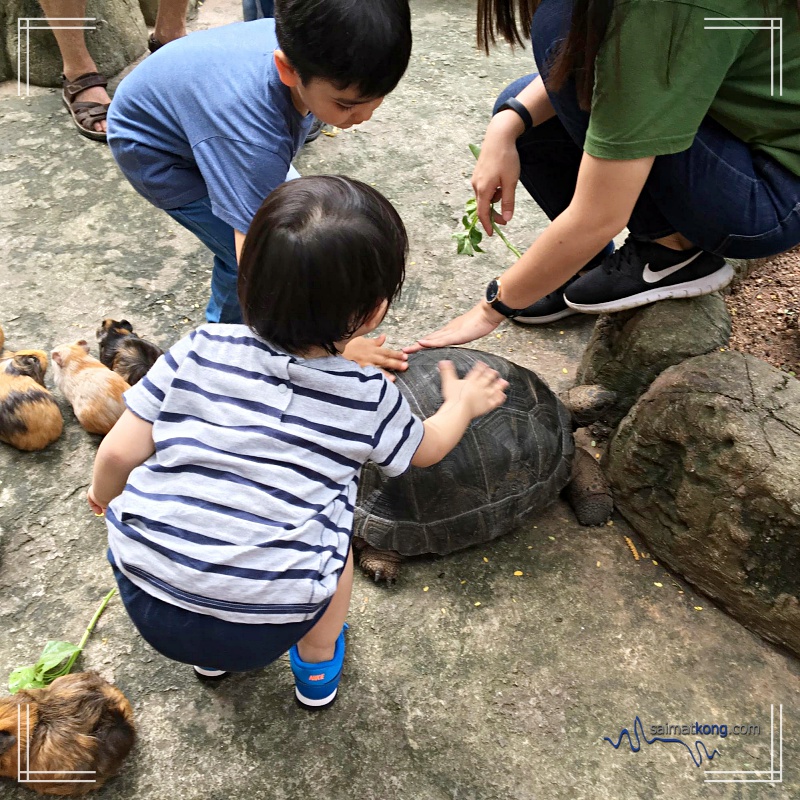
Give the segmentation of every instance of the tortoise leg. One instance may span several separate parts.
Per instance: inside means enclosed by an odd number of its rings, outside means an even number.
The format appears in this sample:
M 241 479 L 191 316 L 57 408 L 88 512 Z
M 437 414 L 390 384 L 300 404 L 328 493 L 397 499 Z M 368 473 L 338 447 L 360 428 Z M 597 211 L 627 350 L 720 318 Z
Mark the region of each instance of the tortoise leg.
M 601 525 L 607 522 L 613 511 L 613 501 L 610 487 L 598 463 L 587 451 L 580 447 L 576 447 L 573 461 L 571 481 L 567 488 L 567 499 L 581 525 Z
M 359 555 L 359 566 L 371 577 L 377 582 L 384 581 L 391 584 L 397 580 L 403 558 L 400 554 L 394 551 L 380 550 L 373 547 L 361 539 L 354 537 L 353 544 Z

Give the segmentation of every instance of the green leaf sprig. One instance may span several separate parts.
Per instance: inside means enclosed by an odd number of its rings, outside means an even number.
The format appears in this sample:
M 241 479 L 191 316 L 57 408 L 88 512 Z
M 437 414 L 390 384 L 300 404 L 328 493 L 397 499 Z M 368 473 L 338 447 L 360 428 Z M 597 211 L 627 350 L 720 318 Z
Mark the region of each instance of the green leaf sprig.
M 477 252 L 480 253 L 484 252 L 479 246 L 484 235 L 478 227 L 479 221 L 477 211 L 477 198 L 471 197 L 465 204 L 465 213 L 461 221 L 464 230 L 456 232 L 451 237 L 457 241 L 457 253 L 472 256 Z M 509 250 L 514 254 L 517 259 L 521 258 L 522 254 L 507 238 L 494 218 L 495 211 L 493 203 L 490 207 L 490 217 L 492 221 L 492 227 Z M 474 157 L 478 159 L 481 151 L 479 147 L 473 144 L 468 145 Z
M 15 669 L 9 676 L 9 691 L 13 694 L 25 689 L 44 688 L 57 678 L 69 674 L 103 611 L 117 589 L 112 589 L 105 597 L 88 626 L 78 646 L 68 642 L 49 640 L 36 664 Z

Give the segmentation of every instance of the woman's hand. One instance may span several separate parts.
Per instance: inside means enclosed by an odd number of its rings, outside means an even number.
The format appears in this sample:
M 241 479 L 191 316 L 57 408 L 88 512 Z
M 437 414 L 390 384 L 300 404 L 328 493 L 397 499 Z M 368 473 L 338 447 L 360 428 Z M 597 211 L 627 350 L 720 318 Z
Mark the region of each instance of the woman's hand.
M 405 371 L 408 367 L 407 356 L 404 351 L 396 351 L 381 347 L 386 340 L 387 335 L 383 334 L 373 339 L 369 339 L 364 336 L 355 337 L 347 344 L 342 352 L 344 357 L 357 363 L 361 366 L 374 366 L 381 370 L 390 381 L 395 381 L 395 376 L 388 371 Z
M 520 161 L 515 139 L 523 132 L 524 124 L 517 113 L 508 109 L 494 116 L 488 126 L 471 182 L 477 201 L 478 216 L 487 235 L 491 236 L 493 231 L 490 209 L 491 203 L 501 200 L 501 214 L 495 213 L 494 217 L 497 224 L 504 225 L 513 217 L 516 187 L 520 176 Z
M 434 348 L 467 343 L 491 333 L 506 318 L 482 300 L 469 311 L 453 320 L 444 327 L 420 339 L 414 344 L 403 348 L 403 353 L 413 353 L 425 348 Z

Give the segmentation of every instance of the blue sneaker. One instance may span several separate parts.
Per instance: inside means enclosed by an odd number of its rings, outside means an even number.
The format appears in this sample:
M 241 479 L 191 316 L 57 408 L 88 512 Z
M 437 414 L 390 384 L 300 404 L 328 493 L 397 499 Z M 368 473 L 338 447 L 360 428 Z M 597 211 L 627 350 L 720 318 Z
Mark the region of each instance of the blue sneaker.
M 289 651 L 291 668 L 295 677 L 296 697 L 297 702 L 304 708 L 311 710 L 320 710 L 333 704 L 336 698 L 344 660 L 345 650 L 345 638 L 344 633 L 350 626 L 345 623 L 335 645 L 334 657 L 330 661 L 317 663 L 308 663 L 301 660 L 296 645 L 292 646 Z

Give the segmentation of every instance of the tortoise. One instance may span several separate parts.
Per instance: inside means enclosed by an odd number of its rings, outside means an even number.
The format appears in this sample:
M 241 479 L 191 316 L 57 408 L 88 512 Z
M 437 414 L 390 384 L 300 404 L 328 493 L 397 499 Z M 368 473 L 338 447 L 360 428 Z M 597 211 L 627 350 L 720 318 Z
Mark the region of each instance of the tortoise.
M 371 462 L 363 468 L 354 518 L 354 548 L 359 551 L 359 565 L 376 580 L 395 581 L 403 557 L 427 554 L 444 555 L 501 536 L 550 506 L 567 486 L 567 497 L 582 525 L 605 524 L 613 509 L 610 490 L 594 457 L 574 443 L 572 413 L 537 374 L 494 354 L 463 348 L 423 350 L 410 356 L 408 370 L 397 375 L 396 384 L 416 415 L 423 419 L 432 415 L 442 403 L 437 363 L 443 359 L 451 360 L 462 378 L 479 359 L 495 370 L 509 383 L 505 404 L 472 422 L 458 446 L 438 464 L 425 468 L 412 467 L 399 477 L 387 478 Z M 601 387 L 576 387 L 563 398 L 580 413 L 581 424 L 603 412 L 616 397 Z

